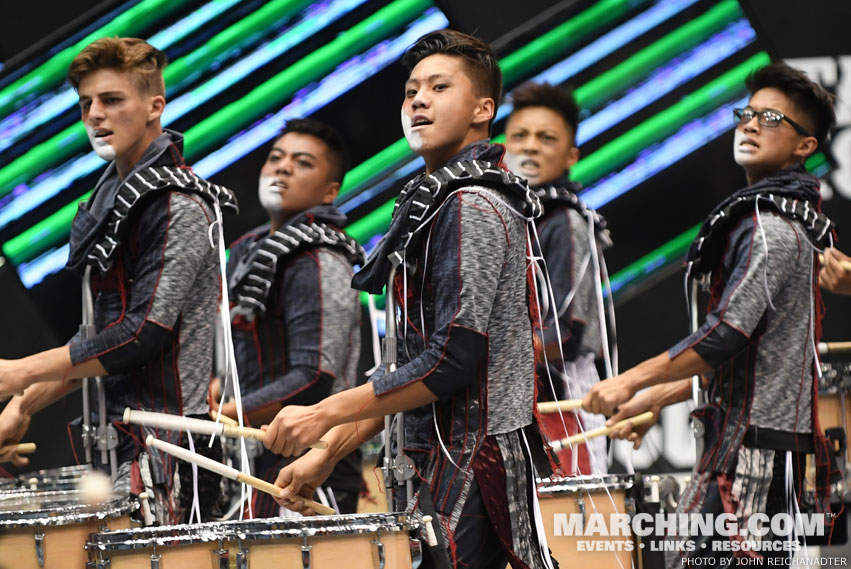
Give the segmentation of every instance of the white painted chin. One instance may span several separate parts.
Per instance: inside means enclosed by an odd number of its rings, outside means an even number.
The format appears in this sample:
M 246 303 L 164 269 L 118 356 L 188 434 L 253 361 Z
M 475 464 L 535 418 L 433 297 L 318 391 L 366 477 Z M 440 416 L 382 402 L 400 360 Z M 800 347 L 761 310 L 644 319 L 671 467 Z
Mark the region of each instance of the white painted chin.
M 280 213 L 283 209 L 281 188 L 273 185 L 276 181 L 276 177 L 266 176 L 260 176 L 258 186 L 258 197 L 261 205 L 268 214 Z
M 523 167 L 522 164 L 525 158 L 521 155 L 514 154 L 506 150 L 503 160 L 505 164 L 512 173 L 525 179 L 532 185 L 538 183 L 540 176 L 539 170 L 534 170 Z
M 111 161 L 115 160 L 117 153 L 114 147 L 98 138 L 94 135 L 94 129 L 86 125 L 87 134 L 91 145 L 95 153 L 101 158 L 107 161 Z
M 412 132 L 411 119 L 405 114 L 404 110 L 401 110 L 401 122 L 404 134 L 405 137 L 412 151 L 416 153 L 422 149 L 423 144 L 421 135 L 417 132 Z

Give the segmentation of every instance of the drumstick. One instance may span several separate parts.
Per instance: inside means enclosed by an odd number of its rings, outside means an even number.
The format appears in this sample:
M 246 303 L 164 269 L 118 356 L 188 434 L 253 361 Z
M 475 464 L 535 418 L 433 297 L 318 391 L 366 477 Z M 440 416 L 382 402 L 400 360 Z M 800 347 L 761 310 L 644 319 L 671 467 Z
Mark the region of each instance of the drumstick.
M 851 272 L 851 261 L 847 261 L 843 260 L 839 261 L 842 268 L 847 272 Z M 822 263 L 826 262 L 825 261 L 824 255 L 820 253 L 819 256 L 819 261 Z
M 263 480 L 245 473 L 209 458 L 173 444 L 157 439 L 150 434 L 146 440 L 146 445 L 157 449 L 180 459 L 216 473 L 227 478 L 247 484 L 258 490 L 279 498 L 283 489 Z M 318 515 L 332 515 L 337 514 L 333 509 L 305 497 L 299 496 L 297 500 L 303 500 L 306 507 L 312 508 Z
M 836 353 L 851 352 L 851 342 L 847 341 L 843 342 L 818 342 L 818 350 L 820 355 L 824 355 L 832 353 Z
M 223 424 L 238 426 L 238 422 L 230 417 L 226 415 L 222 414 L 215 410 L 211 409 L 209 413 L 213 420 L 217 420 Z
M 167 430 L 188 432 L 205 435 L 217 435 L 232 438 L 248 438 L 263 441 L 266 432 L 257 428 L 244 427 L 175 415 L 153 412 L 132 410 L 126 407 L 123 418 L 124 423 L 143 425 Z M 327 442 L 320 440 L 308 446 L 312 448 L 327 449 Z
M 18 454 L 29 454 L 34 453 L 37 449 L 36 443 L 20 443 L 16 444 L 12 444 L 0 447 L 0 456 L 2 456 L 16 450 Z
M 581 408 L 582 403 L 582 399 L 575 399 L 573 400 L 549 401 L 545 402 L 541 402 L 537 404 L 538 411 L 543 414 L 554 413 L 558 411 L 569 411 Z
M 570 437 L 554 442 L 550 445 L 555 451 L 559 451 L 564 448 L 583 443 L 590 439 L 602 436 L 606 436 L 612 432 L 621 428 L 629 421 L 634 426 L 647 423 L 653 421 L 654 415 L 652 411 L 648 411 L 638 415 L 621 421 L 609 427 L 602 427 L 574 435 Z

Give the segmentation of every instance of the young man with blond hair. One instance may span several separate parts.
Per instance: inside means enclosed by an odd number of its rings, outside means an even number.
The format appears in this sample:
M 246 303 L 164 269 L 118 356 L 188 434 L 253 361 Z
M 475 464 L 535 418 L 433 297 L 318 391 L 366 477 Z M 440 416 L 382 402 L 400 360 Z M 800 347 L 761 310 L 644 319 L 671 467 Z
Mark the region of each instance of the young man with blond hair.
M 119 426 L 126 407 L 193 416 L 206 416 L 220 270 L 209 232 L 220 207 L 236 209 L 232 193 L 195 176 L 182 159 L 182 134 L 162 128 L 160 120 L 166 104 L 162 70 L 166 64 L 166 55 L 139 38 L 100 38 L 82 50 L 69 67 L 68 80 L 79 93 L 80 115 L 95 153 L 110 162 L 89 200 L 81 204 L 71 229 L 68 269 L 84 277 L 84 287 L 90 287 L 93 299 L 93 332 L 72 338 L 66 345 L 17 360 L 0 361 L 0 391 L 7 394 L 26 390 L 12 399 L 0 416 L 0 443 L 19 441 L 36 412 L 80 386 L 81 378 L 103 376 L 107 421 L 118 428 L 116 490 L 151 494 L 153 514 L 160 523 L 178 523 L 188 503 L 187 496 L 175 497 L 172 492 L 179 476 L 184 490 L 192 487 L 190 469 L 157 452 L 144 450 L 145 429 Z M 157 432 L 160 437 L 185 444 L 185 435 L 175 432 Z M 92 401 L 93 423 L 97 425 L 97 400 Z M 210 507 L 203 507 L 202 517 L 210 517 Z

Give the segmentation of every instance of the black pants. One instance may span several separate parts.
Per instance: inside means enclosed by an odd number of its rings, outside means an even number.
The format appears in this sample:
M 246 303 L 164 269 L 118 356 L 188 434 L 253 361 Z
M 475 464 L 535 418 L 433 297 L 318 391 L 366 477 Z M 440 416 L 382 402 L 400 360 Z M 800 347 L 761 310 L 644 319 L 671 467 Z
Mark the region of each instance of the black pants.
M 457 557 L 456 568 L 461 569 L 505 569 L 508 561 L 498 537 L 487 515 L 478 486 L 474 480 L 471 485 L 468 496 L 454 534 L 455 551 Z M 428 551 L 428 546 L 424 545 L 424 558 L 420 569 L 443 569 L 436 561 Z

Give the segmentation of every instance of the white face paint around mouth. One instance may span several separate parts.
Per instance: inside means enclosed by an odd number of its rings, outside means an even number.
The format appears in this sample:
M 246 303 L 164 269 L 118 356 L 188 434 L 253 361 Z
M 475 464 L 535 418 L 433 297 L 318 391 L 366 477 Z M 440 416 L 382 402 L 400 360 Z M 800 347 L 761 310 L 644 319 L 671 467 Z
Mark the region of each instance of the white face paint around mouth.
M 91 145 L 96 154 L 101 158 L 107 161 L 111 161 L 115 160 L 117 153 L 114 147 L 102 139 L 95 136 L 95 128 L 85 125 L 88 137 Z
M 746 139 L 752 138 L 736 129 L 734 137 L 734 155 L 738 161 L 746 161 L 759 151 L 759 147 L 753 144 L 745 143 Z
M 401 111 L 401 122 L 404 134 L 412 151 L 417 152 L 421 149 L 423 144 L 421 135 L 417 132 L 412 132 L 412 127 L 411 118 L 406 115 L 406 114 L 403 108 Z
M 526 179 L 526 180 L 532 184 L 536 183 L 539 177 L 540 168 L 536 167 L 524 166 L 523 163 L 529 158 L 520 154 L 516 154 L 506 151 L 503 160 L 505 164 L 511 172 Z
M 258 196 L 261 206 L 270 214 L 279 212 L 283 210 L 282 197 L 283 188 L 275 185 L 277 178 L 273 176 L 260 176 L 258 187 Z

